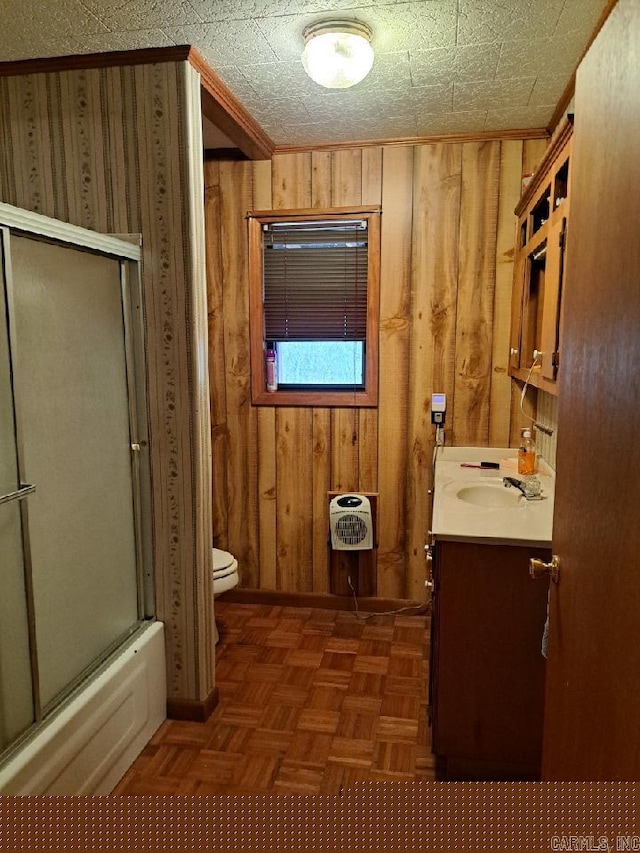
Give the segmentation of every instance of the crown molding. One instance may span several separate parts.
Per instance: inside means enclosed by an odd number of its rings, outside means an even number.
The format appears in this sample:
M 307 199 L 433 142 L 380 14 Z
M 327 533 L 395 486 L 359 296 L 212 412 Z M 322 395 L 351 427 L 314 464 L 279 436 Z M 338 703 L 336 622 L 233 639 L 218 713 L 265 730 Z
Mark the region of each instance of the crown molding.
M 540 138 L 547 139 L 550 135 L 546 128 L 497 131 L 486 131 L 471 133 L 448 134 L 397 138 L 382 138 L 375 140 L 357 140 L 333 143 L 329 142 L 294 146 L 276 145 L 273 151 L 273 155 L 294 153 L 304 153 L 312 151 L 331 151 L 347 149 L 360 148 L 399 146 L 411 146 L 427 144 L 515 140 L 536 139 Z
M 189 47 L 188 60 L 201 77 L 202 110 L 204 115 L 214 123 L 249 159 L 256 160 L 270 159 L 275 148 L 274 143 L 208 64 L 195 48 Z

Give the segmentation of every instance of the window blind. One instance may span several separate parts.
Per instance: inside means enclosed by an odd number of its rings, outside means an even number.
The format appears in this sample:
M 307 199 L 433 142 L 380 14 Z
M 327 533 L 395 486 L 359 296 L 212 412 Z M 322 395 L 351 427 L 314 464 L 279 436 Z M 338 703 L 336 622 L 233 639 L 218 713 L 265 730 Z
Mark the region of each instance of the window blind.
M 264 225 L 263 252 L 265 341 L 366 341 L 368 250 L 368 233 L 366 220 L 343 221 L 273 223 Z

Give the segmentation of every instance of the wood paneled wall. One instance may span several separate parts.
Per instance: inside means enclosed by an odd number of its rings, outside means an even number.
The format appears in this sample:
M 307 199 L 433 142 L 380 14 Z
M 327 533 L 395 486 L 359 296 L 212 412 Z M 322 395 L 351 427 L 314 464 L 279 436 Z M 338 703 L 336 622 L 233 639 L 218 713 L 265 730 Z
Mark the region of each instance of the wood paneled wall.
M 328 490 L 377 491 L 379 519 L 375 587 L 379 596 L 423 598 L 425 576 L 424 548 L 429 524 L 434 430 L 430 422 L 430 394 L 439 390 L 448 393 L 447 444 L 507 446 L 520 421 L 507 370 L 515 220 L 513 211 L 521 192 L 521 176 L 545 151 L 544 140 L 415 145 L 278 155 L 270 163 L 206 162 L 205 176 L 213 467 L 213 529 L 215 543 L 238 556 L 242 586 L 296 592 L 329 592 Z M 375 409 L 253 407 L 250 402 L 246 212 L 251 209 L 340 206 L 382 203 L 379 406 Z
M 153 529 L 157 616 L 165 622 L 168 692 L 171 700 L 200 703 L 213 694 L 214 658 L 211 562 L 210 453 L 208 410 L 202 152 L 199 74 L 186 62 L 160 62 L 151 64 L 72 70 L 0 78 L 0 201 L 101 232 L 142 234 L 144 296 L 153 500 Z M 229 388 L 230 406 L 241 404 Z M 241 278 L 244 259 L 240 255 L 236 272 Z M 233 503 L 228 519 L 234 519 L 237 507 Z M 225 193 L 227 207 L 236 196 Z

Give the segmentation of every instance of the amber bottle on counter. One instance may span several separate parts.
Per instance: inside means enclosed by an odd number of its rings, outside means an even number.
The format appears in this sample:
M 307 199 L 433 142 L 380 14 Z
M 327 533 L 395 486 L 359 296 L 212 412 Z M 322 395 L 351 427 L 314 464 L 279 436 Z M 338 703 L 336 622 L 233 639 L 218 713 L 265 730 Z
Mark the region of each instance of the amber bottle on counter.
M 522 431 L 521 443 L 518 449 L 517 457 L 518 461 L 518 473 L 523 476 L 537 474 L 537 463 L 536 446 L 532 436 L 532 432 L 530 428 L 524 428 Z

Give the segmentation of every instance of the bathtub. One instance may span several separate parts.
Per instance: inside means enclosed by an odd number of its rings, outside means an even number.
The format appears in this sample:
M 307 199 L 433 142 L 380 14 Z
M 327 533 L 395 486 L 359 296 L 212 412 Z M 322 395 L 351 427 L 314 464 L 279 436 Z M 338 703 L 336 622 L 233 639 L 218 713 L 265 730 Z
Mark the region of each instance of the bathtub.
M 29 738 L 21 746 L 0 768 L 0 795 L 106 795 L 112 790 L 166 716 L 166 687 L 164 629 L 162 622 L 153 622 L 146 626 L 123 646 L 95 677 L 90 678 L 84 686 Z

